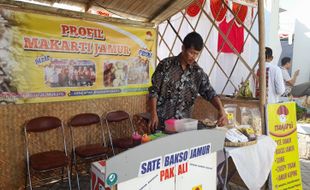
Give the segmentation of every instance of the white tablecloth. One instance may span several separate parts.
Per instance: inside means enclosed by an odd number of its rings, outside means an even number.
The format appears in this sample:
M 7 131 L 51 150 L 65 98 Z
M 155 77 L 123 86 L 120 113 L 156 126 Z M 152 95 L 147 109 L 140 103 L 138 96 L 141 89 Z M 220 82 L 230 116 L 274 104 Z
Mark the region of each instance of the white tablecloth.
M 231 157 L 241 178 L 250 190 L 259 190 L 264 184 L 267 179 L 271 169 L 274 158 L 274 153 L 276 149 L 277 144 L 275 142 L 271 137 L 267 136 L 262 136 L 258 138 L 258 142 L 254 145 L 233 148 L 231 147 L 226 147 L 225 149 L 227 158 Z

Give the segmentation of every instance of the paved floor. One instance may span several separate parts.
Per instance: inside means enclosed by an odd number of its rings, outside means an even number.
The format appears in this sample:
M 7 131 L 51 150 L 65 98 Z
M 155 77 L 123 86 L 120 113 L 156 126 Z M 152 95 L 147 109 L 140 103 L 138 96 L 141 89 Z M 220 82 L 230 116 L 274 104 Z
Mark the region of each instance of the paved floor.
M 43 187 L 32 189 L 35 190 L 69 190 L 68 182 L 66 181 L 62 182 L 61 184 L 61 182 L 53 184 Z M 90 190 L 90 177 L 88 176 L 82 176 L 84 177 L 80 177 L 80 190 Z M 72 183 L 72 190 L 76 190 L 78 189 L 77 187 L 76 178 L 75 178 L 71 181 Z
M 300 159 L 300 165 L 302 177 L 303 189 L 306 190 L 310 190 L 310 160 L 308 160 Z

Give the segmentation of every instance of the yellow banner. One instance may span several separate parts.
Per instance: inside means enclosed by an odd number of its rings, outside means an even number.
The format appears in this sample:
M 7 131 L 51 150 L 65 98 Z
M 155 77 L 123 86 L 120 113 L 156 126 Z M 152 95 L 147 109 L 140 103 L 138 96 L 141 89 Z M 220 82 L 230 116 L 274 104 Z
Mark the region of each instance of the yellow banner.
M 270 104 L 267 106 L 267 110 L 268 130 L 269 134 L 278 145 L 276 151 L 271 173 L 272 179 L 272 189 L 279 190 L 302 190 L 302 184 L 298 151 L 297 127 L 296 124 L 296 106 L 294 102 L 287 102 L 289 103 L 274 104 Z
M 152 28 L 135 27 L 113 23 L 95 22 L 62 17 L 34 14 L 0 9 L 0 103 L 21 103 L 44 102 L 88 99 L 131 95 L 146 94 L 151 83 L 150 78 L 154 69 L 156 53 L 156 30 Z

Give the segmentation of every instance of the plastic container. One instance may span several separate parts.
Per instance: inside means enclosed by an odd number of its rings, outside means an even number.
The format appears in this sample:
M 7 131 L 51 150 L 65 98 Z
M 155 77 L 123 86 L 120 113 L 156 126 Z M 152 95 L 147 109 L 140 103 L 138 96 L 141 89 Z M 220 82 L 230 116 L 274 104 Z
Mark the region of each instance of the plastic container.
M 151 141 L 151 138 L 146 134 L 144 134 L 143 136 L 142 134 L 141 143 L 145 143 Z
M 142 143 L 141 142 L 142 137 L 138 132 L 134 132 L 132 135 L 132 138 L 134 146 L 136 146 Z
M 178 120 L 174 119 L 170 119 L 165 121 L 165 130 L 171 132 L 181 132 L 191 130 L 197 130 L 198 122 L 199 121 L 194 119 L 188 118 L 183 118 L 185 119 L 180 119 Z
M 169 132 L 176 132 L 176 127 L 175 129 L 176 121 L 178 120 L 174 119 L 169 119 L 165 121 L 165 130 Z

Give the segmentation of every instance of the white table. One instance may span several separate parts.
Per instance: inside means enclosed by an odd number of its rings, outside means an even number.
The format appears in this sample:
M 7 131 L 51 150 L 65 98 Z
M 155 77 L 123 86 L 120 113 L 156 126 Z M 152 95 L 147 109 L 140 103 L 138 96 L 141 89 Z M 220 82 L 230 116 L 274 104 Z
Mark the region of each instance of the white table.
M 241 178 L 247 187 L 251 190 L 259 190 L 264 184 L 267 179 L 273 164 L 275 150 L 277 145 L 271 137 L 262 135 L 264 136 L 259 137 L 256 144 L 242 147 L 224 147 L 224 161 L 223 168 L 226 164 L 225 178 L 224 180 L 220 178 L 224 183 L 224 189 L 226 189 L 228 178 L 228 161 L 229 157 L 231 157 Z

